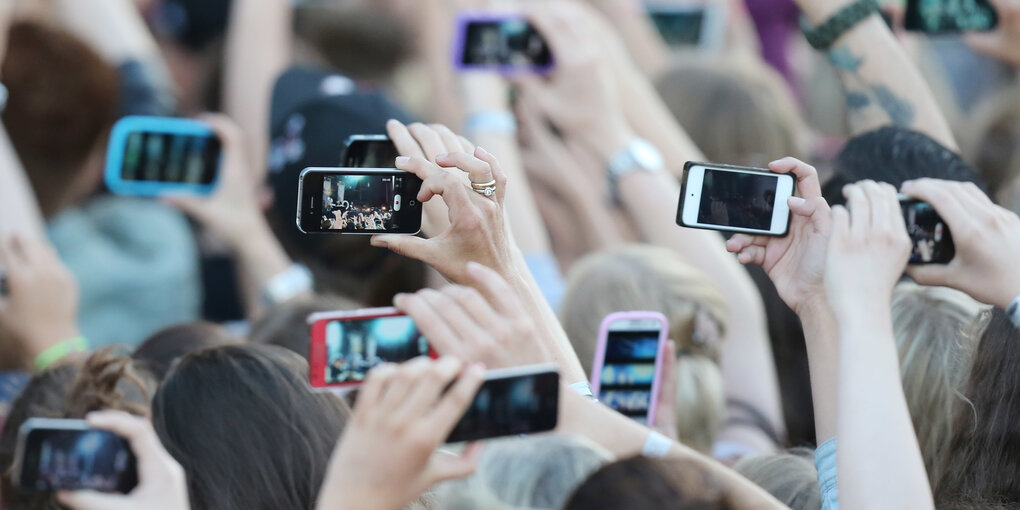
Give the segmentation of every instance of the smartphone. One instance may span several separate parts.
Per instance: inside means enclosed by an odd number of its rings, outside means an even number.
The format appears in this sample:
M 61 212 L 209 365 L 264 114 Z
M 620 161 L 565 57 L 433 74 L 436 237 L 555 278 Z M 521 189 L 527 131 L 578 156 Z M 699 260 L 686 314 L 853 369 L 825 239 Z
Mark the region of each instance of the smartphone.
M 320 233 L 351 234 L 416 234 L 420 231 L 423 212 L 422 204 L 416 200 L 422 184 L 421 179 L 410 173 L 393 169 L 341 168 L 307 168 L 299 175 L 297 226 L 300 231 L 307 234 Z
M 788 200 L 794 193 L 795 180 L 791 175 L 774 173 L 757 168 L 689 162 L 685 166 L 683 183 L 677 219 L 677 224 L 684 227 L 784 237 L 787 233 L 790 219 Z
M 716 4 L 700 6 L 683 6 L 653 3 L 648 3 L 646 7 L 646 11 L 663 40 L 673 49 L 691 49 L 712 50 L 721 49 L 724 41 L 726 22 L 726 12 L 724 4 Z
M 345 149 L 341 158 L 342 166 L 352 168 L 384 168 L 393 166 L 399 154 L 395 145 L 386 135 L 352 135 L 345 141 Z
M 129 493 L 137 484 L 136 460 L 128 441 L 109 431 L 90 428 L 85 420 L 31 418 L 22 425 L 19 434 L 15 457 L 14 483 L 22 490 L 32 492 L 48 492 L 60 490 L 90 490 L 109 492 Z
M 558 416 L 559 390 L 559 376 L 555 365 L 534 365 L 525 367 L 489 371 L 484 382 L 469 407 L 448 438 L 446 443 L 451 443 L 549 431 L 556 427 Z
M 909 261 L 913 265 L 936 264 L 947 264 L 955 257 L 955 246 L 948 226 L 930 204 L 905 197 L 901 197 L 901 206 L 907 229 L 913 246 Z
M 222 157 L 222 143 L 207 123 L 198 120 L 160 117 L 129 116 L 121 119 L 114 125 L 108 146 L 105 174 L 105 182 L 110 191 L 117 194 L 140 196 L 156 196 L 170 194 L 184 194 L 207 195 L 213 192 L 217 185 Z
M 591 377 L 592 393 L 604 404 L 644 425 L 653 424 L 661 381 L 661 355 L 668 337 L 668 321 L 661 313 L 637 311 L 633 312 L 619 312 L 608 315 L 601 324 Z
M 930 34 L 948 34 L 981 31 L 992 31 L 998 24 L 998 16 L 993 6 L 986 0 L 907 0 L 904 24 L 907 30 L 923 32 Z
M 361 385 L 370 369 L 383 362 L 401 363 L 420 356 L 437 357 L 415 325 L 413 320 L 394 308 L 375 308 L 352 311 L 326 312 L 309 315 L 310 330 L 309 371 L 310 382 L 313 387 L 336 387 Z
M 550 72 L 554 64 L 552 52 L 543 37 L 522 15 L 501 15 L 470 13 L 463 13 L 458 17 L 457 30 L 454 46 L 454 61 L 456 68 L 464 70 L 479 69 L 496 70 L 506 74 L 516 74 L 528 72 L 543 74 Z

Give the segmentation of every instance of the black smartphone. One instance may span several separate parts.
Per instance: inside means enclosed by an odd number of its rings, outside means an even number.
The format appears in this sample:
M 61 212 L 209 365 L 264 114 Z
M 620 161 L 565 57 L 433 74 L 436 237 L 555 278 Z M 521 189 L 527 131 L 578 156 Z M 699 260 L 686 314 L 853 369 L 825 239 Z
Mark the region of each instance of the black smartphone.
M 726 13 L 722 5 L 698 6 L 683 6 L 650 4 L 646 6 L 647 12 L 658 32 L 665 42 L 674 49 L 686 48 L 711 49 L 720 47 L 725 36 Z
M 222 148 L 222 143 L 208 124 L 199 120 L 158 117 L 129 116 L 119 120 L 113 129 L 108 147 L 105 182 L 110 191 L 119 194 L 139 196 L 157 196 L 167 194 L 183 194 L 208 195 L 214 191 L 218 180 Z
M 454 60 L 455 66 L 459 69 L 494 69 L 505 73 L 534 72 L 541 74 L 547 73 L 553 67 L 553 56 L 550 48 L 542 36 L 525 18 L 515 15 L 508 16 L 464 13 L 459 16 Z
M 558 414 L 559 376 L 554 366 L 548 365 L 534 366 L 490 371 L 470 406 L 447 439 L 448 443 L 479 440 L 491 438 L 548 431 L 556 427 Z
M 15 462 L 15 483 L 22 490 L 29 492 L 48 492 L 60 490 L 92 490 L 104 492 L 117 492 L 127 494 L 137 485 L 138 480 L 135 457 L 127 440 L 111 432 L 92 428 L 83 420 L 33 418 L 26 421 L 20 429 Z
M 352 168 L 391 168 L 399 154 L 395 145 L 386 135 L 352 135 L 345 143 L 345 149 L 341 159 L 342 166 Z
M 901 206 L 907 229 L 913 245 L 909 263 L 913 265 L 934 264 L 947 264 L 955 257 L 955 247 L 949 227 L 930 204 L 917 200 L 901 198 Z
M 907 30 L 923 32 L 930 34 L 946 34 L 992 30 L 998 25 L 998 16 L 993 6 L 986 0 L 907 0 L 904 24 Z
M 410 173 L 394 169 L 344 168 L 307 168 L 299 175 L 297 224 L 299 230 L 305 234 L 319 233 L 354 234 L 416 234 L 420 231 L 423 212 L 422 204 L 416 200 L 422 184 L 421 179 Z

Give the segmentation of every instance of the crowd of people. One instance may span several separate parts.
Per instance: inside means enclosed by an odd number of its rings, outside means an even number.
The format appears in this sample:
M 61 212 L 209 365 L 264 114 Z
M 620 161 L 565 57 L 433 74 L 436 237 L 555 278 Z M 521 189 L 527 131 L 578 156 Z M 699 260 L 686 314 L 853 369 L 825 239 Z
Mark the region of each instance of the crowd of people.
M 722 47 L 668 46 L 640 0 L 0 0 L 0 81 L 7 92 L 0 122 L 0 510 L 683 509 L 1020 509 L 1020 2 L 989 0 L 999 22 L 992 31 L 935 37 L 903 30 L 904 3 L 895 0 L 675 0 L 678 5 L 723 9 L 726 21 Z M 420 235 L 303 235 L 294 225 L 299 174 L 306 167 L 336 167 L 349 135 L 386 133 L 401 155 L 391 165 L 420 178 L 424 218 Z M 212 127 L 223 146 L 216 189 L 210 196 L 123 197 L 104 188 L 102 170 L 112 123 L 127 115 L 198 117 Z M 19 429 L 31 418 L 78 418 L 127 440 L 137 460 L 138 485 L 127 494 L 80 491 L 34 492 L 16 483 Z M 438 357 L 375 366 L 354 392 L 333 392 L 309 386 L 309 314 L 391 305 L 411 318 Z M 797 178 L 785 236 L 729 235 L 676 225 L 684 166 L 690 161 L 753 166 Z M 589 382 L 602 319 L 620 311 L 658 311 L 670 323 L 653 421 L 644 425 L 593 398 Z M 445 444 L 489 370 L 552 363 L 559 373 L 558 422 L 553 432 L 470 443 Z M 459 13 L 522 15 L 547 44 L 552 63 L 543 71 L 471 70 L 451 56 Z M 908 265 L 913 245 L 901 206 L 903 196 L 931 205 L 956 248 L 947 264 Z M 349 209 L 322 220 L 342 229 L 353 220 L 367 230 L 386 225 L 385 213 Z

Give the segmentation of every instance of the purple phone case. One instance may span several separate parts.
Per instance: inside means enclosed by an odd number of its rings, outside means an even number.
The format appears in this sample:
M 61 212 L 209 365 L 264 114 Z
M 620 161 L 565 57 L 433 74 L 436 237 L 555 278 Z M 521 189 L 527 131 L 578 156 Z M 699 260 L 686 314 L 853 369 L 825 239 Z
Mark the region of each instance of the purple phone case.
M 659 312 L 641 311 L 632 311 L 628 312 L 615 312 L 605 317 L 601 324 L 590 379 L 593 394 L 598 398 L 600 397 L 601 375 L 603 368 L 610 324 L 620 320 L 632 320 L 636 319 L 660 321 L 660 332 L 655 363 L 655 369 L 650 398 L 650 403 L 647 418 L 647 426 L 651 427 L 654 420 L 661 383 L 662 355 L 669 332 L 669 327 L 667 318 Z
M 495 71 L 505 76 L 510 76 L 530 72 L 542 75 L 550 74 L 555 65 L 555 54 L 548 65 L 541 66 L 488 65 L 467 65 L 463 63 L 463 56 L 468 24 L 472 22 L 485 22 L 500 21 L 510 19 L 526 19 L 522 15 L 509 13 L 505 14 L 481 12 L 463 12 L 457 15 L 456 30 L 452 51 L 452 59 L 455 68 L 462 71 L 479 70 Z

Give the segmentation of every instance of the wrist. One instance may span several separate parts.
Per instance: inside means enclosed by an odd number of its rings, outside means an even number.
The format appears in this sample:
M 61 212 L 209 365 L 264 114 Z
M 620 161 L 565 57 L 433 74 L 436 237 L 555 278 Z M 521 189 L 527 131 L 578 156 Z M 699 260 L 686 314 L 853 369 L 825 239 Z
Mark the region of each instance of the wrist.
M 84 352 L 88 351 L 89 347 L 88 341 L 78 333 L 70 337 L 64 337 L 60 342 L 48 347 L 40 352 L 32 354 L 33 364 L 35 370 L 41 372 L 70 354 Z
M 613 157 L 626 149 L 631 142 L 638 138 L 634 131 L 625 122 L 621 121 L 607 124 L 607 125 L 587 131 L 584 137 L 585 143 L 594 151 L 601 161 L 607 164 L 611 161 Z

